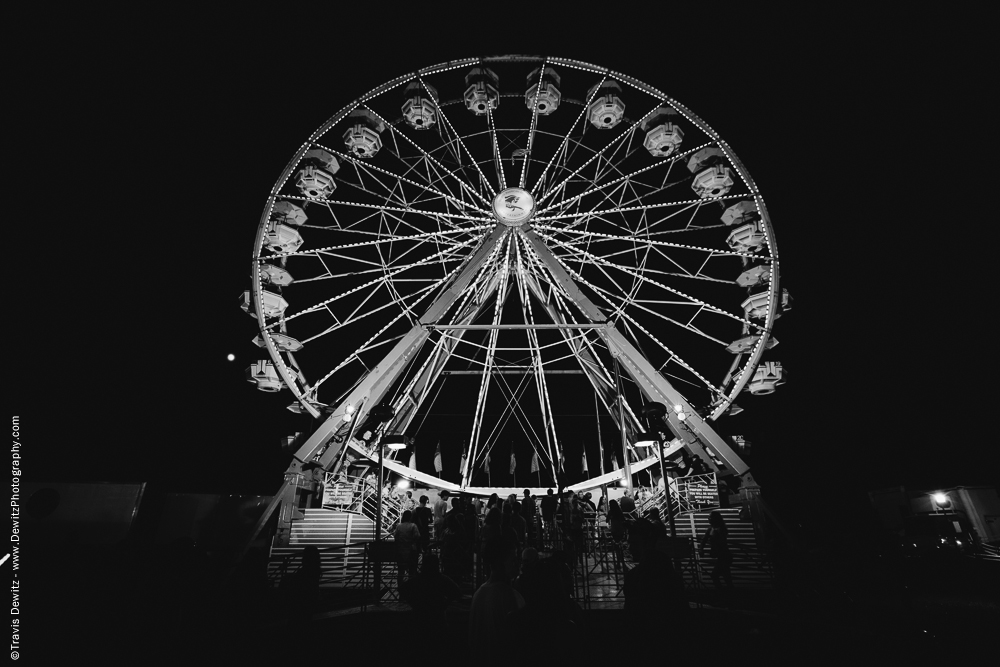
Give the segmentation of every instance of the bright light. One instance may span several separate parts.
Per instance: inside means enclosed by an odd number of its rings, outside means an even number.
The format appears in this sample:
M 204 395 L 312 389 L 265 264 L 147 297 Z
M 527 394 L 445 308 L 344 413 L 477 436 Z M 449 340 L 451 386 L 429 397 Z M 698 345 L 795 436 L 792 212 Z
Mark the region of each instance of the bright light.
M 623 477 L 621 480 L 620 478 L 619 485 L 622 486 L 627 486 L 627 482 Z
M 932 497 L 937 504 L 943 504 L 947 502 L 947 495 L 943 493 L 935 493 Z
M 395 451 L 406 449 L 407 445 L 407 439 L 403 436 L 399 434 L 392 434 L 385 436 L 382 440 L 382 445 L 387 447 L 392 450 L 397 450 Z
M 227 360 L 230 361 L 234 361 L 235 359 L 235 355 L 231 353 L 227 355 Z
M 409 480 L 405 479 L 400 479 L 397 484 L 397 488 L 403 489 L 408 488 L 410 484 Z
M 677 413 L 679 413 L 683 412 L 683 407 L 680 405 L 675 405 L 674 407 L 674 411 Z
M 353 405 L 347 405 L 345 409 L 346 413 L 350 415 L 354 413 L 355 409 Z
M 343 420 L 345 422 L 350 422 L 352 418 L 352 415 L 348 413 L 344 415 Z

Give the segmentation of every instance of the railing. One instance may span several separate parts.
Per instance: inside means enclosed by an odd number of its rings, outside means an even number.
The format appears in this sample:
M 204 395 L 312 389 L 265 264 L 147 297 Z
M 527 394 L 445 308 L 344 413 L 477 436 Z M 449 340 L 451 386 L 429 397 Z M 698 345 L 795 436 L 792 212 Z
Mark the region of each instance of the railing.
M 573 545 L 571 532 L 563 525 L 560 513 L 551 525 L 544 526 L 540 517 L 536 516 L 534 530 L 528 529 L 525 544 L 546 553 L 563 552 L 568 556 L 573 585 L 572 598 L 587 609 L 605 603 L 616 604 L 622 601 L 625 573 L 635 565 L 626 540 L 614 541 L 603 515 L 585 510 L 582 539 Z M 397 566 L 392 541 L 382 541 L 381 559 L 377 556 L 374 542 L 366 541 L 320 549 L 323 564 L 322 584 L 348 588 L 369 589 L 373 583 L 373 569 L 376 558 L 382 561 L 382 591 L 372 593 L 384 599 L 399 599 Z M 462 558 L 449 560 L 447 552 L 456 546 L 432 540 L 428 553 L 439 555 L 443 571 L 454 578 L 466 595 L 471 595 L 486 579 L 487 573 L 481 558 L 482 548 L 481 536 L 482 518 L 478 517 L 476 533 L 461 542 Z M 713 561 L 700 559 L 695 536 L 688 535 L 676 537 L 671 548 L 674 560 L 684 578 L 686 587 L 703 588 L 710 578 L 708 569 Z M 365 546 L 363 562 L 331 568 L 325 566 L 331 560 L 322 556 L 361 546 Z M 730 548 L 747 569 L 763 570 L 769 567 L 758 554 L 751 553 L 746 546 L 733 539 Z M 291 554 L 282 558 L 279 567 L 271 570 L 270 579 L 275 584 L 296 570 L 298 554 Z M 703 480 L 691 479 L 694 484 L 714 481 L 714 476 L 704 475 Z M 691 508 L 695 503 L 690 502 L 680 507 Z M 678 486 L 683 492 L 685 484 Z
M 688 512 L 699 511 L 719 506 L 717 479 L 715 473 L 674 478 L 670 482 L 673 516 Z M 650 509 L 655 508 L 663 521 L 668 521 L 668 511 L 665 493 L 657 489 L 656 493 L 636 503 L 636 518 L 642 517 Z
M 976 550 L 976 556 L 992 560 L 996 560 L 1000 559 L 1000 548 L 987 543 L 979 543 Z
M 375 522 L 377 517 L 379 502 L 377 484 L 372 477 L 367 479 L 339 473 L 335 475 L 327 472 L 325 479 L 323 498 L 323 507 L 362 514 Z M 402 501 L 392 494 L 382 494 L 382 525 L 383 535 L 391 532 L 398 522 L 402 513 Z
M 323 554 L 329 554 L 340 551 L 345 551 L 352 548 L 363 547 L 367 556 L 369 541 L 361 541 L 318 549 L 321 560 L 321 570 L 320 585 L 337 585 L 348 587 L 364 574 L 365 562 L 354 565 L 343 565 L 333 568 L 323 567 Z M 278 567 L 268 571 L 268 583 L 272 586 L 278 586 L 288 576 L 298 570 L 301 565 L 302 553 L 292 553 L 281 556 Z M 293 569 L 295 560 L 299 561 L 298 566 Z

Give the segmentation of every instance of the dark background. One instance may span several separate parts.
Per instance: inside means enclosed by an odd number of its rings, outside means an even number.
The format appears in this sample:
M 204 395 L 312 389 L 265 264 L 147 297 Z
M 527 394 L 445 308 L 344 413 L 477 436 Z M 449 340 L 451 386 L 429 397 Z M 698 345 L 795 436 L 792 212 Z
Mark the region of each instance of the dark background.
M 366 8 L 353 5 L 328 19 L 305 15 L 290 19 L 257 10 L 236 17 L 80 15 L 53 29 L 43 17 L 33 20 L 13 78 L 20 120 L 7 131 L 29 148 L 16 170 L 30 194 L 8 196 L 13 305 L 7 323 L 13 413 L 20 414 L 26 473 L 31 480 L 146 481 L 177 491 L 273 494 L 289 459 L 278 439 L 309 425 L 285 409 L 291 395 L 262 394 L 245 381 L 244 370 L 261 352 L 251 344 L 257 326 L 237 305 L 248 286 L 253 237 L 268 191 L 302 141 L 336 111 L 372 88 L 398 75 L 447 60 L 500 53 L 552 54 L 602 65 L 649 83 L 690 108 L 720 133 L 743 160 L 767 201 L 781 255 L 782 283 L 795 298 L 794 310 L 777 322 L 775 355 L 790 372 L 790 381 L 772 396 L 740 399 L 745 411 L 725 427 L 753 441 L 748 459 L 768 498 L 791 517 L 864 508 L 866 490 L 904 484 L 915 489 L 997 483 L 999 467 L 994 433 L 992 257 L 994 169 L 983 167 L 994 143 L 976 41 L 943 19 L 932 25 L 915 17 L 819 11 L 801 15 L 749 13 L 687 19 L 665 10 L 595 15 L 537 12 L 507 20 L 494 15 L 397 13 L 382 6 L 364 26 L 349 18 Z

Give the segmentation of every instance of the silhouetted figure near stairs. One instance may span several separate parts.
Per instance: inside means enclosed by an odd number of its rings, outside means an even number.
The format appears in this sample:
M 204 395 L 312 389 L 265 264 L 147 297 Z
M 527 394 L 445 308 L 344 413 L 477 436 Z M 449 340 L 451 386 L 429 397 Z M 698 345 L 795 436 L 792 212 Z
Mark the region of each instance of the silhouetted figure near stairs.
M 721 589 L 720 579 L 725 581 L 727 602 L 729 601 L 733 587 L 731 568 L 733 557 L 728 545 L 728 532 L 721 511 L 711 511 L 709 518 L 710 527 L 701 540 L 700 553 L 704 557 L 705 548 L 709 546 L 709 556 L 715 560 L 711 575 L 714 584 L 717 589 Z
M 420 503 L 414 511 L 413 518 L 420 532 L 420 548 L 422 552 L 428 549 L 431 537 L 431 528 L 433 521 L 433 514 L 431 509 L 427 504 L 429 500 L 428 496 L 422 495 L 420 498 Z
M 398 585 L 402 585 L 405 570 L 411 577 L 416 576 L 421 535 L 418 527 L 412 520 L 412 513 L 407 510 L 403 512 L 400 522 L 394 529 L 392 534 L 397 547 L 397 567 Z

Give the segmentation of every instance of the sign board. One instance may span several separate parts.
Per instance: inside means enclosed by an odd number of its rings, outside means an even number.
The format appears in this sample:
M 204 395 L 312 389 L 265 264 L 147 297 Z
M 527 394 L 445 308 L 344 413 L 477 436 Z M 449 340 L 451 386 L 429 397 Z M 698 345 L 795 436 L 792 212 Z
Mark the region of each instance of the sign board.
M 714 485 L 702 483 L 685 484 L 682 488 L 688 500 L 692 505 L 701 507 L 718 506 L 718 490 Z
M 323 505 L 346 506 L 351 504 L 353 495 L 352 490 L 352 486 L 348 484 L 329 484 L 324 487 Z

